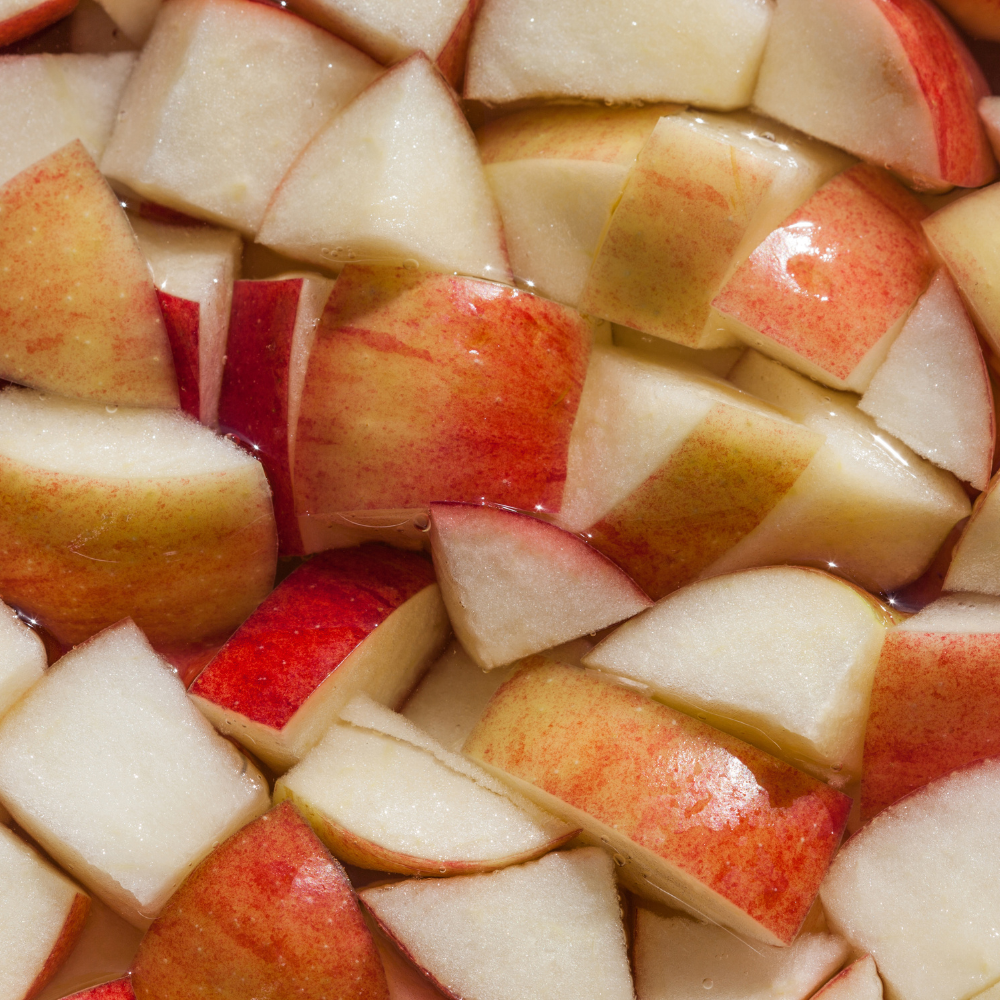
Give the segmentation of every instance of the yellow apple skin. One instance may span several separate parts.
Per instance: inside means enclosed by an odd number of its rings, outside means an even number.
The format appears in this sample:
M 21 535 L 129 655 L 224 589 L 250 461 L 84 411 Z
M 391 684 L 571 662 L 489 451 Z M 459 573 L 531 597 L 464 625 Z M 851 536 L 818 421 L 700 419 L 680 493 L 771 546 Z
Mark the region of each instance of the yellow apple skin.
M 122 208 L 79 139 L 28 168 L 0 188 L 0 377 L 66 396 L 114 404 L 176 408 L 180 403 L 170 346 L 149 268 L 137 245 Z

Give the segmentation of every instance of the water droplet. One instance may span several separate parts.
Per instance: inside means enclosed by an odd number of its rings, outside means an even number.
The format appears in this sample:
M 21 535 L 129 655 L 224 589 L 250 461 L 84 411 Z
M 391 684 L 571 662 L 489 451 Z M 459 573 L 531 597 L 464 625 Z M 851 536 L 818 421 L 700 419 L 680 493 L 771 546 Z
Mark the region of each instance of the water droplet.
M 438 868 L 439 873 L 443 875 L 447 873 L 447 868 L 443 867 Z
M 106 408 L 106 412 L 110 414 L 116 413 L 118 409 L 117 405 L 107 405 Z
M 616 865 L 620 867 L 624 867 L 627 863 L 627 859 L 621 855 L 617 853 L 613 854 L 613 859 Z
M 349 250 L 347 253 L 347 260 L 351 261 L 355 260 L 357 256 L 356 252 L 353 250 Z
M 421 531 L 425 531 L 429 530 L 430 524 L 428 516 L 423 514 L 413 517 L 413 524 L 416 529 Z
M 831 401 L 831 397 L 827 395 L 826 395 L 822 397 L 822 401 L 825 403 L 829 403 Z
M 764 132 L 761 137 L 766 140 L 772 142 L 776 141 L 775 135 L 771 132 Z
M 705 978 L 702 982 L 702 986 L 707 990 L 712 989 L 714 985 L 713 980 L 709 978 Z
M 840 764 L 833 764 L 831 768 L 834 772 L 840 772 L 842 769 L 842 765 Z
M 419 268 L 419 263 L 416 259 L 410 258 L 403 261 L 403 267 L 410 270 L 415 270 Z
M 601 837 L 601 842 L 606 845 L 610 845 L 610 841 L 608 837 L 604 836 Z

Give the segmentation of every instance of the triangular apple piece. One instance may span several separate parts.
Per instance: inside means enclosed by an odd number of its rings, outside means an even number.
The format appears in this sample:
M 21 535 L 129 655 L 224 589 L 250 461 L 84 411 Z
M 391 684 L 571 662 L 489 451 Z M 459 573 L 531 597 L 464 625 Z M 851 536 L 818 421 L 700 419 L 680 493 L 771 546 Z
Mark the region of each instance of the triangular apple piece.
M 572 851 L 552 853 L 539 860 L 492 873 L 444 879 L 411 880 L 362 890 L 359 895 L 384 932 L 449 996 L 491 1000 L 507 1000 L 529 996 L 536 1000 L 632 1000 L 633 994 L 612 858 L 596 847 Z
M 1000 492 L 997 487 L 1000 482 L 1000 472 L 990 480 L 986 489 L 977 499 L 972 510 L 972 515 L 955 547 L 943 586 L 944 591 L 958 591 L 1000 596 Z
M 431 545 L 441 590 L 455 631 L 470 656 L 484 669 L 490 669 L 626 619 L 651 605 L 651 601 L 621 569 L 578 536 L 528 515 L 497 506 L 449 502 L 431 504 Z
M 223 843 L 189 876 L 150 928 L 141 945 L 131 974 L 137 1000 L 177 1000 L 202 994 L 239 1000 L 261 997 L 295 997 L 306 1000 L 389 1000 L 383 968 L 346 874 L 290 803 L 282 803 Z
M 4 261 L 0 292 L 0 377 L 67 396 L 114 404 L 171 408 L 178 406 L 178 394 L 170 348 L 150 273 L 119 202 L 78 139 L 26 170 L 0 188 L 0 260 Z
M 813 1000 L 882 1000 L 883 994 L 882 982 L 879 977 L 874 960 L 869 954 L 851 964 L 836 976 L 822 989 L 814 995 Z M 995 1000 L 985 994 L 979 994 L 977 1000 Z
M 351 262 L 416 263 L 432 269 L 506 281 L 511 279 L 499 216 L 480 161 L 475 140 L 454 95 L 423 54 L 415 54 L 369 86 L 311 142 L 279 186 L 263 220 L 256 240 L 292 257 L 330 266 Z

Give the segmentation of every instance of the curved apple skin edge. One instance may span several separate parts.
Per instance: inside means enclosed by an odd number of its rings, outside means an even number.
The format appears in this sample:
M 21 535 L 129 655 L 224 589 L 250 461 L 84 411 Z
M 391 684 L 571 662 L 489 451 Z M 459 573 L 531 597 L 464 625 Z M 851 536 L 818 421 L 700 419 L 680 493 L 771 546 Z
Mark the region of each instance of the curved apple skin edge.
M 69 996 L 64 1000 L 136 1000 L 131 984 L 129 975 L 121 978 L 83 990 Z
M 574 829 L 534 849 L 491 859 L 467 861 L 444 861 L 418 857 L 391 850 L 352 832 L 314 809 L 279 780 L 274 790 L 274 804 L 289 799 L 310 824 L 317 835 L 336 857 L 345 862 L 361 868 L 413 876 L 436 877 L 487 872 L 537 859 L 543 855 L 566 844 L 580 833 L 581 829 Z
M 53 24 L 76 9 L 78 0 L 44 0 L 15 15 L 0 22 L 0 46 L 7 46 L 26 38 Z
M 25 1000 L 38 994 L 54 975 L 73 949 L 82 932 L 91 904 L 90 897 L 80 890 L 74 899 L 58 937 L 45 963 L 28 989 L 25 994 Z
M 406 959 L 400 952 L 394 942 L 388 940 L 371 918 L 364 908 L 362 911 L 382 962 L 388 984 L 391 1000 L 444 1000 L 445 996 L 421 970 Z

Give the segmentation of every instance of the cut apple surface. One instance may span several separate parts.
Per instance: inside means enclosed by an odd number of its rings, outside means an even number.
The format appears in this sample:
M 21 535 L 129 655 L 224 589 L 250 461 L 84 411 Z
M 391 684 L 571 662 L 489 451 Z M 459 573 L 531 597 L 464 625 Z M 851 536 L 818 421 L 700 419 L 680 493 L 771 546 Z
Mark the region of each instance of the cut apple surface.
M 529 996 L 538 1000 L 631 1000 L 633 993 L 613 864 L 607 853 L 591 847 L 552 853 L 539 860 L 492 873 L 431 880 L 409 880 L 392 885 L 362 889 L 359 895 L 384 932 L 448 995 L 487 1000 L 511 1000 Z
M 621 875 L 630 889 L 658 902 L 678 905 L 770 945 L 789 944 L 799 931 L 839 843 L 851 802 L 846 796 L 745 743 L 597 674 L 537 657 L 497 691 L 465 745 L 464 752 L 541 805 L 616 852 L 622 860 Z
M 796 567 L 768 567 L 701 581 L 675 592 L 639 617 L 620 626 L 583 659 L 585 664 L 642 682 L 664 701 L 834 784 L 860 779 L 863 744 L 872 682 L 891 617 L 874 597 L 824 572 Z
M 416 54 L 378 79 L 316 136 L 281 182 L 261 224 L 258 241 L 287 255 L 330 267 L 357 261 L 399 265 L 412 261 L 433 271 L 454 272 L 508 282 L 510 275 L 500 220 L 476 150 L 475 140 L 452 92 L 424 55 Z
M 47 658 L 44 644 L 37 634 L 10 608 L 0 602 L 0 717 L 43 675 L 47 665 Z
M 344 721 L 330 727 L 320 743 L 301 762 L 277 782 L 275 800 L 291 799 L 331 850 L 343 860 L 363 868 L 414 875 L 447 875 L 489 870 L 533 859 L 561 844 L 579 832 L 523 801 L 513 801 L 503 785 L 461 756 L 451 753 L 403 717 L 363 697 L 357 697 L 343 710 Z
M 986 594 L 1000 595 L 1000 571 L 998 567 L 997 557 L 1000 546 L 996 525 L 1000 519 L 1000 494 L 996 491 L 1000 477 L 994 475 L 986 489 L 977 499 L 970 518 L 956 546 L 944 580 L 944 590 Z
M 65 655 L 0 722 L 0 796 L 20 825 L 86 886 L 137 927 L 147 926 L 194 866 L 218 843 L 268 807 L 268 788 L 262 776 L 232 745 L 217 735 L 189 701 L 178 678 L 156 654 L 134 624 L 126 620 Z
M 651 604 L 650 599 L 614 563 L 577 536 L 528 515 L 495 506 L 451 503 L 431 504 L 431 544 L 435 566 L 450 619 L 463 646 L 483 669 L 492 669 L 631 617 Z
M 882 1000 L 883 990 L 874 960 L 869 954 L 854 962 L 831 980 L 825 987 L 815 994 L 815 1000 Z

